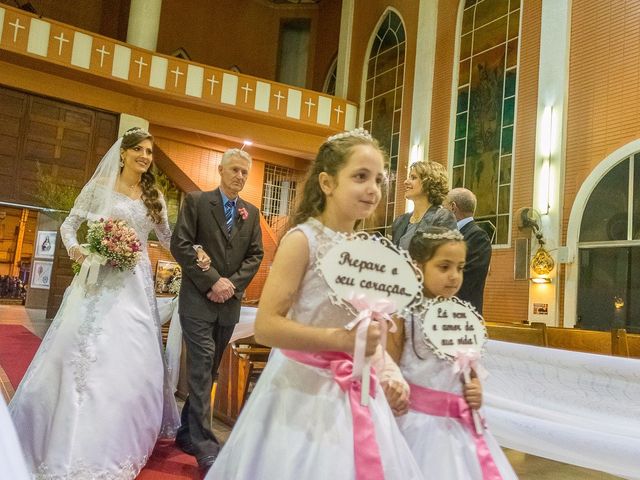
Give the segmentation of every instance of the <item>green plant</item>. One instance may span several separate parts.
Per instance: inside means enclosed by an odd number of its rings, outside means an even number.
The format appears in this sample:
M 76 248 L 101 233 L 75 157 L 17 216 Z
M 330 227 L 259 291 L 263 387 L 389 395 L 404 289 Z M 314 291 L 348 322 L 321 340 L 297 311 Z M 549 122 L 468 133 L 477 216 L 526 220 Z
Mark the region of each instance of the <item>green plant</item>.
M 80 188 L 70 184 L 62 183 L 62 179 L 52 173 L 48 173 L 38 161 L 36 177 L 37 187 L 36 191 L 33 195 L 36 202 L 41 206 L 51 210 L 48 214 L 53 217 L 61 221 L 66 217 L 73 206 L 75 199 L 80 192 Z

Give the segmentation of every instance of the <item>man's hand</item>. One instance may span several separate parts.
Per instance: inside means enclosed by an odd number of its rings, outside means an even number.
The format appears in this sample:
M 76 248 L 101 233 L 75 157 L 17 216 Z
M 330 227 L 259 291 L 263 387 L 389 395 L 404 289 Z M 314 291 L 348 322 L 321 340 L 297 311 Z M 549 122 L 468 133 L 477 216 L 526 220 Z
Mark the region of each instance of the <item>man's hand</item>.
M 207 294 L 207 298 L 211 301 L 218 303 L 224 303 L 234 295 L 235 291 L 235 287 L 231 281 L 227 278 L 221 277 L 211 288 Z

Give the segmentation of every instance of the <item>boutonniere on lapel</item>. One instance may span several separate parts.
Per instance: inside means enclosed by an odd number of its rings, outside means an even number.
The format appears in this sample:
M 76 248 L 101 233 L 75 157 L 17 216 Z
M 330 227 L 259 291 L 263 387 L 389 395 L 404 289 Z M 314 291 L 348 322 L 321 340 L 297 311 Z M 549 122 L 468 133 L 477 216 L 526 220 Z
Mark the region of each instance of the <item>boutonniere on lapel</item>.
M 248 217 L 248 213 L 246 209 L 242 207 L 240 207 L 239 209 L 238 207 L 238 212 L 242 220 L 246 220 Z

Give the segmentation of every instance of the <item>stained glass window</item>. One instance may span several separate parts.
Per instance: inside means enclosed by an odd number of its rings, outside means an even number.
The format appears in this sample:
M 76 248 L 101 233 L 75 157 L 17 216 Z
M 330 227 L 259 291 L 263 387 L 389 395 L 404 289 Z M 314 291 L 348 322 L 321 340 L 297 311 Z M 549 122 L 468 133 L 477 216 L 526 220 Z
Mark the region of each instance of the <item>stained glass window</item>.
M 516 85 L 518 62 L 518 41 L 520 26 L 521 0 L 465 0 L 460 31 L 460 49 L 458 65 L 458 79 L 452 173 L 452 187 L 466 187 L 476 194 L 478 201 L 475 219 L 491 235 L 494 244 L 508 244 L 509 238 L 513 154 L 514 150 L 514 124 L 516 104 Z
M 403 91 L 405 60 L 405 30 L 400 18 L 394 11 L 388 11 L 376 34 L 369 55 L 366 77 L 366 89 L 364 107 L 364 128 L 370 131 L 389 155 L 389 162 L 386 167 L 389 178 L 388 188 L 384 191 L 382 199 L 374 215 L 363 223 L 365 230 L 377 231 L 384 235 L 390 234 L 395 212 L 395 199 L 398 164 L 399 144 Z

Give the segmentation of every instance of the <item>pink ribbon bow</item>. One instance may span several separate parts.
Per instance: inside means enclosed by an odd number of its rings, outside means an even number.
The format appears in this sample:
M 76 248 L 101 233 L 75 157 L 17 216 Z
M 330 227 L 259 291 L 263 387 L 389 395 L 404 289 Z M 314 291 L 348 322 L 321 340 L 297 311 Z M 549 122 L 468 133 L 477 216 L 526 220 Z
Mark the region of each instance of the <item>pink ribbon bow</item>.
M 484 380 L 488 375 L 488 373 L 480 363 L 481 355 L 476 349 L 469 349 L 467 350 L 458 350 L 455 354 L 455 359 L 453 364 L 454 372 L 457 373 L 461 373 L 465 375 L 470 373 L 471 369 L 473 369 L 480 380 Z
M 362 379 L 361 405 L 368 406 L 369 394 L 370 361 L 365 358 L 367 335 L 368 328 L 372 320 L 379 321 L 381 326 L 381 343 L 383 350 L 386 348 L 387 330 L 393 333 L 397 328 L 390 315 L 396 310 L 394 302 L 387 299 L 381 299 L 371 302 L 364 294 L 352 294 L 347 299 L 354 307 L 359 312 L 355 319 L 345 326 L 346 330 L 351 330 L 357 326 L 352 375 L 354 379 Z
M 357 317 L 345 326 L 346 330 L 351 330 L 357 326 L 356 341 L 354 353 L 354 362 L 353 373 L 354 377 L 361 377 L 365 359 L 365 352 L 367 335 L 367 331 L 371 321 L 374 320 L 379 321 L 381 326 L 381 343 L 383 350 L 386 348 L 387 331 L 393 333 L 398 329 L 390 315 L 396 310 L 394 301 L 386 299 L 376 300 L 372 302 L 363 294 L 352 294 L 347 300 L 358 312 Z

